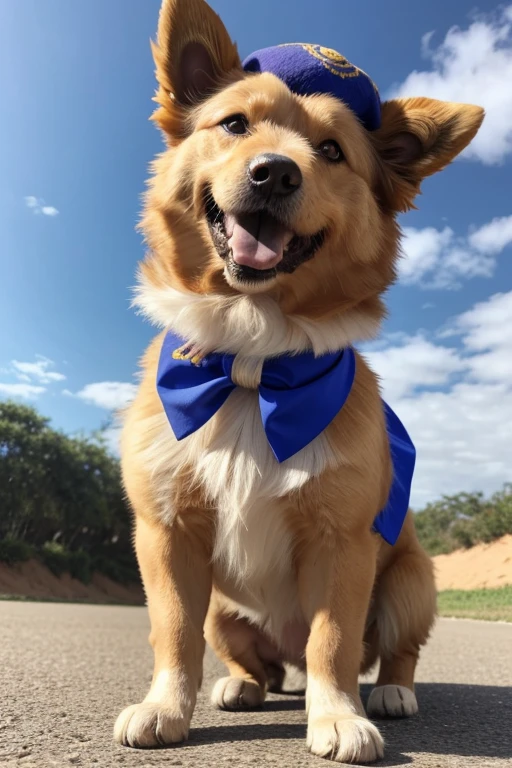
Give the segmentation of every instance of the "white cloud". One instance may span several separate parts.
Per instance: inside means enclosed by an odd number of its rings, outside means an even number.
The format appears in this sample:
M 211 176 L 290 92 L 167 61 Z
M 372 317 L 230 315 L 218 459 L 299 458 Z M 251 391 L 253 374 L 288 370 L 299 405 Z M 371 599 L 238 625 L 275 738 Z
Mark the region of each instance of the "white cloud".
M 50 217 L 54 217 L 59 214 L 59 210 L 53 206 L 46 205 L 44 200 L 33 196 L 25 196 L 25 202 L 26 206 L 33 211 L 33 213 L 37 215 L 41 214 Z
M 417 509 L 445 494 L 454 494 L 464 491 L 483 491 L 489 494 L 511 479 L 510 454 L 510 424 L 512 420 L 512 391 L 505 385 L 488 385 L 476 383 L 459 383 L 447 392 L 424 392 L 413 398 L 407 398 L 390 403 L 406 426 L 416 446 L 417 452 L 417 463 L 413 486 L 412 505 Z
M 36 397 L 46 391 L 44 387 L 36 386 L 23 383 L 15 383 L 11 384 L 7 383 L 0 383 L 0 394 L 9 397 L 18 397 L 29 400 L 38 398 Z
M 403 237 L 402 246 L 405 256 L 399 264 L 399 271 L 402 282 L 407 283 L 419 282 L 427 274 L 437 267 L 442 250 L 448 246 L 452 240 L 454 235 L 453 231 L 447 227 L 441 231 L 431 227 L 420 229 L 405 227 L 403 231 Z
M 427 33 L 422 39 L 422 53 L 430 62 L 430 70 L 411 72 L 402 84 L 395 86 L 392 96 L 426 96 L 439 99 L 478 104 L 486 109 L 486 117 L 479 132 L 464 154 L 468 158 L 491 164 L 500 163 L 512 150 L 512 43 L 512 4 L 491 14 L 480 15 L 466 28 L 452 27 L 437 47 L 432 47 L 434 32 Z
M 509 331 L 512 327 L 512 293 L 497 294 L 490 300 L 476 305 L 457 319 L 456 328 L 464 337 L 464 345 L 469 352 L 474 353 L 468 360 L 471 377 L 477 381 L 508 385 L 512 380 L 512 335 Z
M 494 220 L 464 237 L 456 235 L 449 226 L 441 230 L 430 227 L 420 229 L 404 227 L 402 245 L 403 257 L 399 263 L 399 279 L 404 284 L 417 284 L 424 288 L 437 289 L 454 289 L 460 287 L 462 280 L 477 277 L 491 277 L 494 273 L 496 265 L 496 257 L 507 247 L 512 244 L 512 215 Z
M 413 487 L 412 506 L 418 508 L 444 494 L 481 490 L 490 494 L 512 478 L 511 453 L 512 395 L 512 336 L 508 331 L 512 324 L 512 291 L 493 296 L 457 317 L 452 324 L 451 336 L 458 335 L 461 345 L 456 348 L 433 343 L 421 336 L 405 339 L 382 350 L 365 354 L 375 371 L 382 376 L 383 395 L 404 423 L 416 445 L 418 458 Z
M 64 374 L 51 370 L 54 366 L 54 362 L 46 357 L 38 355 L 36 362 L 22 362 L 15 360 L 11 361 L 11 369 L 16 375 L 19 380 L 25 382 L 34 381 L 46 384 L 65 380 L 66 376 Z
M 8 383 L 4 382 L 0 383 L 0 395 L 11 397 L 18 397 L 29 400 L 34 399 L 47 390 L 46 385 L 60 381 L 63 381 L 66 377 L 62 374 L 54 370 L 54 365 L 53 361 L 41 355 L 36 355 L 36 362 L 23 362 L 15 360 L 11 361 L 9 367 L 0 371 L 2 373 L 16 378 L 18 383 Z
M 419 387 L 430 387 L 444 385 L 450 382 L 453 375 L 464 370 L 465 365 L 455 349 L 437 345 L 418 335 L 404 341 L 401 346 L 389 347 L 382 350 L 370 352 L 366 355 L 373 368 L 382 379 L 382 384 L 386 396 L 395 399 L 410 395 Z
M 496 254 L 512 243 L 512 216 L 496 218 L 491 222 L 471 234 L 468 239 L 469 243 L 473 248 L 482 253 L 492 254 Z
M 58 215 L 59 213 L 58 209 L 52 206 L 42 206 L 41 211 L 44 215 L 53 217 L 54 216 Z
M 496 294 L 486 301 L 478 303 L 470 310 L 460 315 L 456 321 L 456 327 L 465 335 L 464 344 L 472 351 L 481 351 L 489 348 L 512 347 L 512 335 L 509 331 L 512 327 L 512 292 Z
M 126 382 L 98 382 L 86 386 L 80 391 L 73 395 L 85 401 L 86 402 L 108 410 L 116 410 L 122 408 L 132 401 L 135 396 L 137 389 L 136 385 Z M 69 391 L 65 390 L 65 394 L 72 395 Z

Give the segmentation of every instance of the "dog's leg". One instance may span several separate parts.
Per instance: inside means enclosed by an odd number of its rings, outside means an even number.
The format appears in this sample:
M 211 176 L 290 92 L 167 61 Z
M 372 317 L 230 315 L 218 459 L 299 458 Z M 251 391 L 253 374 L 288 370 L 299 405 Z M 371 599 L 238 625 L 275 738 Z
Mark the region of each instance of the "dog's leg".
M 271 679 L 269 675 L 269 691 L 289 695 L 303 696 L 306 690 L 307 682 L 305 662 L 300 664 L 297 663 L 283 662 L 282 666 L 278 666 L 276 672 Z
M 367 710 L 370 717 L 405 717 L 417 713 L 418 706 L 414 689 L 414 675 L 420 648 L 426 641 L 435 618 L 436 604 L 436 593 L 431 560 L 417 545 L 411 550 L 399 553 L 379 578 L 375 594 L 376 625 L 381 662 L 377 683 L 369 698 Z
M 416 714 L 418 710 L 417 700 L 414 691 L 414 674 L 418 656 L 418 651 L 408 652 L 404 651 L 382 658 L 378 681 L 369 698 L 367 708 L 368 715 L 377 718 L 385 718 L 406 717 Z
M 368 674 L 373 668 L 379 660 L 379 641 L 376 622 L 372 616 L 372 621 L 366 628 L 364 636 L 363 656 L 360 673 L 362 675 Z
M 217 656 L 228 668 L 229 676 L 217 680 L 212 692 L 212 703 L 222 709 L 233 710 L 241 710 L 259 707 L 263 704 L 267 689 L 267 674 L 264 664 L 257 651 L 258 642 L 262 640 L 258 630 L 244 619 L 233 614 L 224 612 L 213 595 L 205 626 L 205 638 Z
M 199 523 L 202 527 L 196 531 L 194 527 L 195 513 L 191 512 L 177 518 L 171 527 L 138 519 L 136 530 L 136 549 L 145 589 L 151 623 L 150 642 L 154 651 L 154 672 L 151 688 L 143 702 L 127 708 L 118 716 L 113 735 L 117 741 L 130 747 L 155 747 L 182 741 L 187 738 L 198 689 L 201 683 L 204 648 L 203 627 L 211 591 L 211 571 L 210 560 L 204 538 L 204 520 Z
M 383 740 L 377 729 L 365 716 L 359 693 L 358 676 L 362 660 L 364 628 L 375 574 L 377 542 L 369 530 L 360 529 L 350 536 L 338 537 L 335 533 L 324 538 L 320 545 L 308 547 L 299 566 L 299 589 L 303 610 L 311 628 L 306 652 L 307 670 L 308 747 L 312 753 L 340 762 L 371 762 L 383 756 Z

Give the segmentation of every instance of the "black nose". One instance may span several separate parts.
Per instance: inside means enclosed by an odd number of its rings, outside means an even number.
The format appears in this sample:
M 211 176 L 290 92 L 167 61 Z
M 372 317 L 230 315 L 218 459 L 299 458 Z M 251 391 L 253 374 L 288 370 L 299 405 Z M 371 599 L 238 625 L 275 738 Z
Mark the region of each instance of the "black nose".
M 273 195 L 282 196 L 290 195 L 299 189 L 302 183 L 302 174 L 298 165 L 288 157 L 275 154 L 263 154 L 254 158 L 249 165 L 249 179 L 254 189 L 267 198 Z

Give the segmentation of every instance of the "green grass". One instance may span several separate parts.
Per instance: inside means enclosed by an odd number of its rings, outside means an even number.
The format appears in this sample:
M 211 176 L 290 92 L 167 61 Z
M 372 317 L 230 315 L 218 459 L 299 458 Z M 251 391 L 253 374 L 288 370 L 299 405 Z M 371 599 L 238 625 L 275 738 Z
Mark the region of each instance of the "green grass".
M 471 590 L 450 590 L 439 593 L 438 598 L 438 605 L 439 615 L 449 617 L 478 619 L 492 621 L 503 621 L 512 622 L 512 585 L 499 588 Z

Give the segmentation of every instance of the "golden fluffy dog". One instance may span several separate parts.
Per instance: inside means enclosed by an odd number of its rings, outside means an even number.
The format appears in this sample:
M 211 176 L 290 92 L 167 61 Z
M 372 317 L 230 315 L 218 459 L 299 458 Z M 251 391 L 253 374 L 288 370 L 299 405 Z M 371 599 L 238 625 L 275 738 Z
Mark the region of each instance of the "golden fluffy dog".
M 126 414 L 122 442 L 123 481 L 136 516 L 136 549 L 148 602 L 155 662 L 153 681 L 145 700 L 122 711 L 115 726 L 115 740 L 133 747 L 156 747 L 186 740 L 201 680 L 205 638 L 230 672 L 213 688 L 213 703 L 224 709 L 240 709 L 262 705 L 268 690 L 290 690 L 285 671 L 298 669 L 307 680 L 308 748 L 315 754 L 343 762 L 369 762 L 383 756 L 383 738 L 364 713 L 357 676 L 380 660 L 379 678 L 366 707 L 370 716 L 403 717 L 418 711 L 413 679 L 420 648 L 426 641 L 435 616 L 435 590 L 431 562 L 419 545 L 410 511 L 395 547 L 387 544 L 371 529 L 374 519 L 387 502 L 393 472 L 377 378 L 358 354 L 355 380 L 346 404 L 322 433 L 290 459 L 278 464 L 267 442 L 259 413 L 257 392 L 264 359 L 312 351 L 318 357 L 375 337 L 385 312 L 381 296 L 395 279 L 400 237 L 397 214 L 411 208 L 423 178 L 442 169 L 472 140 L 484 114 L 477 106 L 415 98 L 383 103 L 381 127 L 368 132 L 348 106 L 330 94 L 298 96 L 272 73 L 247 74 L 222 22 L 203 0 L 163 0 L 154 54 L 158 83 L 156 121 L 166 137 L 167 150 L 154 161 L 142 225 L 150 251 L 139 273 L 138 304 L 150 319 L 184 339 L 183 356 L 199 360 L 212 352 L 234 354 L 232 378 L 237 388 L 203 427 L 179 443 L 166 417 L 155 384 L 163 334 L 146 351 L 139 393 Z M 256 206 L 251 184 L 268 179 L 267 157 L 288 163 L 276 182 L 287 187 L 285 195 L 272 187 Z M 266 220 L 270 233 L 263 244 L 241 226 L 256 209 Z

